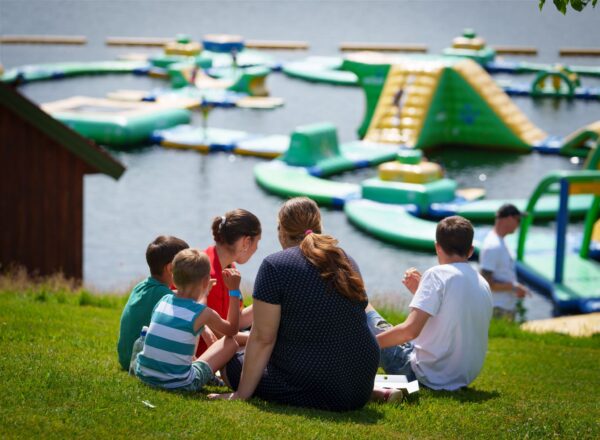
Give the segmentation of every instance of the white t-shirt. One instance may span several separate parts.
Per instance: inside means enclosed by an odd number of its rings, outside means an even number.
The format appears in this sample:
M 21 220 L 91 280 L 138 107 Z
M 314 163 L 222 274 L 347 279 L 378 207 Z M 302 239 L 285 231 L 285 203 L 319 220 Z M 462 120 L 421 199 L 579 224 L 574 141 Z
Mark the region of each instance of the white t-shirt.
M 411 366 L 419 381 L 430 388 L 452 390 L 469 385 L 478 375 L 482 367 L 487 350 L 489 326 L 492 314 L 492 296 L 488 284 L 480 274 L 466 262 L 435 266 L 424 273 L 409 307 L 419 309 L 431 315 L 417 338 L 413 340 L 414 350 L 411 359 Z
M 505 240 L 493 230 L 487 234 L 482 245 L 479 260 L 481 269 L 492 273 L 493 280 L 498 282 L 514 284 L 516 281 L 516 267 L 514 257 L 506 245 Z M 497 307 L 512 311 L 516 308 L 517 299 L 514 293 L 511 291 L 493 291 L 494 307 Z

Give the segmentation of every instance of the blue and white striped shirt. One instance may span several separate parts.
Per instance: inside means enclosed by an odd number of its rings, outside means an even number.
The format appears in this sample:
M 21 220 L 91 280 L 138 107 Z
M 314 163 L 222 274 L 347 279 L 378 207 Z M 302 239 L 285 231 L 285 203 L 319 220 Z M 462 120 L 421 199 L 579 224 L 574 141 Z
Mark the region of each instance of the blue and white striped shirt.
M 194 323 L 199 314 L 207 307 L 188 298 L 180 298 L 172 294 L 164 296 L 157 304 L 153 312 L 150 325 L 147 333 L 143 350 L 138 356 L 137 361 L 136 375 L 143 381 L 151 385 L 172 389 L 186 386 L 192 383 L 195 378 L 195 371 L 191 366 L 199 336 L 203 328 L 196 332 L 194 330 Z

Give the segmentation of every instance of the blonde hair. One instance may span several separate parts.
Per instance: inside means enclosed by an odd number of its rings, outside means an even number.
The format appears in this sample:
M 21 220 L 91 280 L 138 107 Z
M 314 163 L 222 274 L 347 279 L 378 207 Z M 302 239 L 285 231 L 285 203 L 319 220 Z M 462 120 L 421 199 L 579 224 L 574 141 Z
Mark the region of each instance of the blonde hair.
M 191 285 L 200 281 L 210 275 L 211 266 L 210 261 L 207 255 L 197 249 L 185 249 L 178 253 L 173 260 L 172 266 L 173 278 L 175 285 L 179 288 Z
M 313 200 L 305 197 L 299 197 L 291 199 L 284 203 L 279 212 L 279 227 L 284 236 L 291 242 L 299 242 L 299 247 L 302 253 L 318 270 L 324 282 L 345 297 L 352 301 L 367 301 L 364 284 L 361 276 L 353 266 L 345 252 L 338 246 L 338 242 L 334 237 L 321 234 L 321 218 L 319 208 Z

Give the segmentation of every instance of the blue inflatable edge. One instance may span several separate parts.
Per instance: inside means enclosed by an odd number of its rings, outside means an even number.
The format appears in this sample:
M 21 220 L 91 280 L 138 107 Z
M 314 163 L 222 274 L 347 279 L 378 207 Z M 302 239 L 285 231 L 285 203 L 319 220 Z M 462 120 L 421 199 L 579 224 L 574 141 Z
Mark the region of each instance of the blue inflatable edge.
M 228 53 L 235 49 L 239 54 L 244 48 L 244 42 L 228 42 L 224 43 L 207 40 L 203 40 L 202 43 L 203 49 L 211 52 L 220 53 Z
M 519 279 L 536 288 L 542 293 L 548 297 L 553 301 L 555 308 L 555 315 L 574 313 L 588 313 L 600 311 L 600 298 L 594 299 L 575 299 L 566 301 L 558 300 L 555 295 L 555 291 L 554 284 L 550 281 L 534 272 L 522 263 L 517 262 L 517 272 Z

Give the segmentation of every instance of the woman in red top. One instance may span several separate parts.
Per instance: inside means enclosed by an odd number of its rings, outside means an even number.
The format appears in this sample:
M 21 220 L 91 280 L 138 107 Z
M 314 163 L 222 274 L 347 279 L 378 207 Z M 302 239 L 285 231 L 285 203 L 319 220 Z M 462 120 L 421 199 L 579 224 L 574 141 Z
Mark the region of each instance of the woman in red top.
M 214 310 L 224 319 L 227 315 L 229 304 L 229 292 L 224 283 L 222 273 L 223 269 L 230 267 L 235 267 L 235 263 L 242 264 L 246 263 L 256 251 L 261 237 L 261 223 L 255 215 L 243 209 L 237 209 L 228 212 L 223 216 L 215 217 L 212 224 L 212 229 L 215 245 L 208 247 L 205 251 L 211 261 L 211 278 L 215 279 L 216 283 L 211 290 L 207 298 L 207 306 Z M 247 328 L 252 323 L 252 305 L 242 310 L 240 321 L 240 328 Z M 207 349 L 206 338 L 212 340 L 212 334 L 208 332 L 203 332 L 206 336 L 199 344 L 196 353 L 197 357 Z

